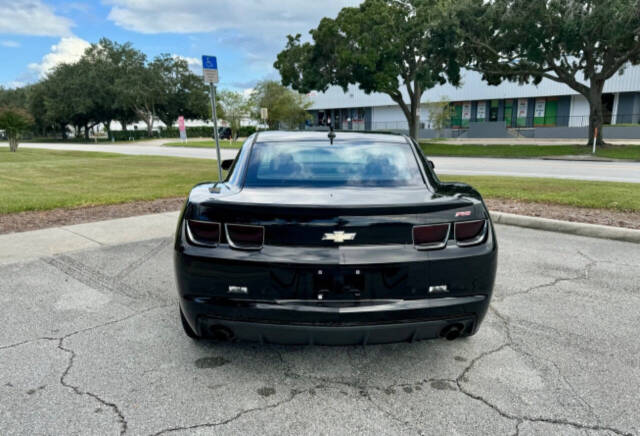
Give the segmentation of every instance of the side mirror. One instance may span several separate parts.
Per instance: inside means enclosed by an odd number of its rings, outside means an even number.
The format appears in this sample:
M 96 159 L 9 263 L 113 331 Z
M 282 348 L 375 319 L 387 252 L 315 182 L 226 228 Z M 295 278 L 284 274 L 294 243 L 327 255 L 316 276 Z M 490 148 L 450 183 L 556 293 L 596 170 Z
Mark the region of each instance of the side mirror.
M 226 159 L 222 161 L 221 166 L 224 171 L 225 169 L 225 171 L 230 169 L 234 161 L 234 159 Z
M 435 169 L 435 165 L 433 161 L 429 160 L 427 160 L 429 167 L 433 170 Z

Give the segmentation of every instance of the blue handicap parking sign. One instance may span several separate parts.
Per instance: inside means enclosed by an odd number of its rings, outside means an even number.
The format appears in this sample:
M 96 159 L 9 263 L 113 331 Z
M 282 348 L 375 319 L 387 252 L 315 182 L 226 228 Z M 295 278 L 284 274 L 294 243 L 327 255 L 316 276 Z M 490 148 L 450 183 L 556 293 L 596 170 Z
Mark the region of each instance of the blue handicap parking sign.
M 215 56 L 211 56 L 203 55 L 202 58 L 203 69 L 217 69 L 217 59 Z

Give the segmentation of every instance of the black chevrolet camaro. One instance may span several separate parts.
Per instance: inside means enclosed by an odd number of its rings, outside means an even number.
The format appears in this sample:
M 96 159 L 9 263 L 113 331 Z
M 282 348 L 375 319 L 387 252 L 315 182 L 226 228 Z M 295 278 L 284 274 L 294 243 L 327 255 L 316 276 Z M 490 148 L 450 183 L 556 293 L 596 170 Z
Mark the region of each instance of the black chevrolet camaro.
M 407 136 L 337 132 L 332 142 L 326 132 L 260 132 L 247 139 L 234 161 L 225 161 L 223 167 L 230 170 L 224 183 L 201 183 L 192 189 L 179 220 L 175 243 L 175 266 L 179 295 L 180 314 L 185 332 L 192 338 L 236 339 L 285 344 L 368 344 L 418 340 L 441 337 L 449 339 L 475 334 L 488 309 L 497 265 L 497 243 L 490 216 L 478 192 L 466 184 L 441 182 L 418 146 Z

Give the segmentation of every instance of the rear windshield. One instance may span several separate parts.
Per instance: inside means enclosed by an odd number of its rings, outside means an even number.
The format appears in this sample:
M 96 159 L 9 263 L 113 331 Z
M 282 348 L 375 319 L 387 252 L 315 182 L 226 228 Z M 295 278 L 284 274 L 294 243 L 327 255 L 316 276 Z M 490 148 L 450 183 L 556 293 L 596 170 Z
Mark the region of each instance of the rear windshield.
M 425 186 L 415 157 L 409 144 L 373 142 L 369 141 L 330 144 L 326 141 L 322 142 L 310 142 L 271 142 L 254 144 L 249 163 L 244 186 L 255 187 L 273 187 L 277 186 L 310 187 L 342 186 L 361 187 L 384 187 Z

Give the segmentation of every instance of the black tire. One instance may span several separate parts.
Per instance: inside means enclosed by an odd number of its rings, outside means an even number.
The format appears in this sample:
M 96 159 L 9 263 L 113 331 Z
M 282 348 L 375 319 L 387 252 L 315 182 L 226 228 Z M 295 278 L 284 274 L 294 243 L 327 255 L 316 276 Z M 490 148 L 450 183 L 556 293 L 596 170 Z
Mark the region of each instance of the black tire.
M 188 337 L 194 340 L 198 340 L 201 339 L 191 327 L 188 323 L 184 315 L 180 306 L 179 305 L 179 309 L 181 321 L 182 326 L 185 333 Z

